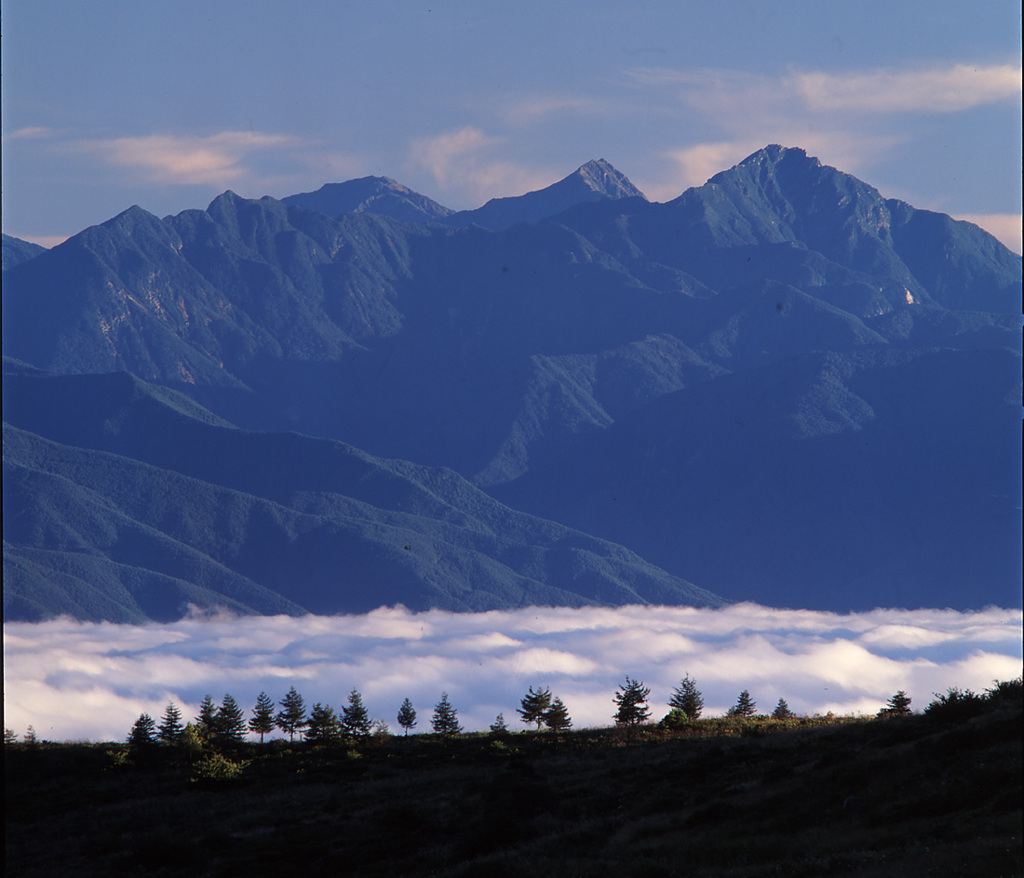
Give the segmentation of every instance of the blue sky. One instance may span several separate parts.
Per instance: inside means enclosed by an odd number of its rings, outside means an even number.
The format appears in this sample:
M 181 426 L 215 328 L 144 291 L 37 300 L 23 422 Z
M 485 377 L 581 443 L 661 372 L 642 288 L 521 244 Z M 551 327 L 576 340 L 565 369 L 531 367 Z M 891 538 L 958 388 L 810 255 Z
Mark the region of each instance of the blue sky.
M 1021 59 L 1019 3 L 1008 0 L 911 0 L 849 3 L 826 0 L 695 2 L 684 0 L 489 3 L 418 0 L 257 2 L 2 0 L 3 230 L 49 244 L 137 204 L 161 216 L 205 204 L 228 187 L 247 197 L 281 196 L 360 176 L 387 175 L 455 209 L 549 185 L 591 158 L 606 157 L 654 200 L 667 200 L 771 142 L 799 147 L 913 205 L 974 219 L 1020 251 L 1021 175 Z

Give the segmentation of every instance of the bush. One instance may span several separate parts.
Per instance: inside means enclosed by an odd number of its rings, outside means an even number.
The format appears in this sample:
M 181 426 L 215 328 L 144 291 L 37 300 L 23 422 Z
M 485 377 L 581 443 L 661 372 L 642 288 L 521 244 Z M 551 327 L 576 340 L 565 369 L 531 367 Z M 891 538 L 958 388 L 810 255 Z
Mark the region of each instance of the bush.
M 673 708 L 669 712 L 659 723 L 660 728 L 667 731 L 676 731 L 688 727 L 691 723 L 691 719 L 685 711 L 679 708 Z
M 986 707 L 984 699 L 969 689 L 963 690 L 952 686 L 944 696 L 935 693 L 935 699 L 924 709 L 925 716 L 937 720 L 947 722 L 955 722 L 969 719 L 984 712 Z
M 984 698 L 994 709 L 1013 708 L 1021 708 L 1024 703 L 1024 679 L 1019 677 L 1009 681 L 995 681 L 995 685 L 991 688 L 986 690 Z
M 219 782 L 234 781 L 241 778 L 248 762 L 233 762 L 219 753 L 211 753 L 195 765 L 192 774 L 193 781 L 204 782 Z

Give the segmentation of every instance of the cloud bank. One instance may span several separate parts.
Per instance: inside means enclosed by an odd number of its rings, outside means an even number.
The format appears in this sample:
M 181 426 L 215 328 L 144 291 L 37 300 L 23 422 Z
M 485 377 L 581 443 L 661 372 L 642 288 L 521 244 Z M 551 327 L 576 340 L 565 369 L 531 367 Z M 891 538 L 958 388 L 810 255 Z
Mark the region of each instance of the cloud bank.
M 1021 674 L 1021 610 L 991 609 L 965 613 L 948 610 L 883 610 L 845 615 L 811 611 L 774 610 L 748 603 L 717 610 L 672 607 L 538 608 L 470 614 L 383 608 L 365 615 L 329 617 L 196 617 L 169 624 L 133 626 L 63 620 L 5 625 L 5 725 L 22 735 L 30 723 L 47 740 L 122 740 L 143 710 L 159 720 L 169 700 L 178 704 L 186 718 L 194 717 L 205 693 L 219 700 L 229 691 L 248 712 L 262 689 L 278 701 L 293 684 L 310 705 L 318 700 L 340 709 L 352 687 L 359 688 L 371 714 L 396 728 L 395 714 L 404 697 L 411 698 L 420 716 L 416 731 L 429 731 L 431 711 L 445 690 L 467 730 L 484 730 L 500 712 L 512 728 L 521 728 L 515 709 L 529 686 L 548 686 L 566 702 L 576 727 L 609 725 L 614 711 L 612 696 L 627 674 L 651 687 L 652 716 L 661 718 L 673 688 L 687 672 L 696 679 L 705 699 L 705 715 L 722 715 L 746 688 L 765 713 L 782 697 L 796 713 L 875 713 L 898 688 L 908 691 L 917 710 L 952 685 L 982 691 L 996 679 L 1010 679 Z

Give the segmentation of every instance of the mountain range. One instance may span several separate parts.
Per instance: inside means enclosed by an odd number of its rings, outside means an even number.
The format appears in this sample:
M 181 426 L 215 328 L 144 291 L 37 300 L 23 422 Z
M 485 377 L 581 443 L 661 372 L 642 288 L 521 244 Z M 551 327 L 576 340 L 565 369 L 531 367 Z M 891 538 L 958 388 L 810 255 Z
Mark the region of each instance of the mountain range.
M 605 160 L 590 162 L 547 189 L 456 213 L 386 178 L 366 178 L 279 200 L 222 194 L 207 207 L 160 219 L 136 207 L 9 267 L 5 235 L 3 325 L 5 357 L 5 459 L 20 475 L 5 479 L 5 511 L 23 509 L 5 531 L 5 608 L 10 619 L 56 613 L 132 619 L 222 603 L 255 612 L 352 612 L 385 603 L 472 609 L 537 603 L 714 603 L 735 600 L 843 611 L 883 605 L 972 607 L 1020 604 L 1021 259 L 978 227 L 900 202 L 796 149 L 771 145 L 670 202 L 653 204 Z M 455 537 L 436 508 L 411 521 L 388 499 L 330 475 L 355 459 L 472 520 Z M 120 532 L 146 535 L 126 557 L 115 552 Z M 587 561 L 552 560 L 578 540 Z M 66 595 L 93 588 L 87 612 Z M 170 486 L 141 500 L 134 492 L 152 483 Z M 190 558 L 191 568 L 156 561 L 158 557 Z M 358 505 L 362 524 L 339 524 Z M 264 537 L 268 553 L 245 554 Z

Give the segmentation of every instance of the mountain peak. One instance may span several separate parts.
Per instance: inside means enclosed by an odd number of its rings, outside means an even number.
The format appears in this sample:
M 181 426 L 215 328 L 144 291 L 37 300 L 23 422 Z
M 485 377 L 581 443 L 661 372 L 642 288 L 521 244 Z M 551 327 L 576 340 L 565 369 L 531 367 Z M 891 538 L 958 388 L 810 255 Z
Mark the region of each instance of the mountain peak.
M 644 195 L 625 175 L 620 172 L 607 160 L 603 158 L 589 161 L 562 182 L 577 179 L 581 181 L 592 191 L 600 195 L 611 198 L 619 198 L 638 197 L 646 199 Z
M 438 222 L 454 212 L 450 209 L 388 177 L 369 176 L 340 183 L 327 183 L 317 191 L 297 194 L 282 199 L 285 204 L 312 210 L 334 217 L 349 213 L 363 212 L 386 216 L 405 222 Z

